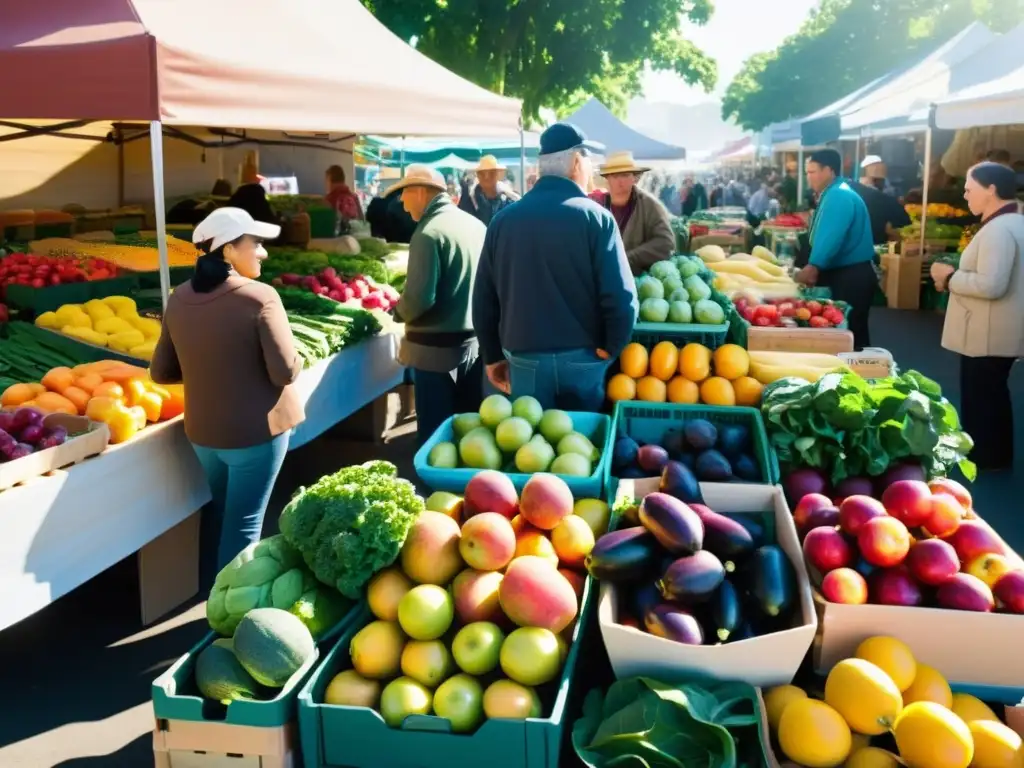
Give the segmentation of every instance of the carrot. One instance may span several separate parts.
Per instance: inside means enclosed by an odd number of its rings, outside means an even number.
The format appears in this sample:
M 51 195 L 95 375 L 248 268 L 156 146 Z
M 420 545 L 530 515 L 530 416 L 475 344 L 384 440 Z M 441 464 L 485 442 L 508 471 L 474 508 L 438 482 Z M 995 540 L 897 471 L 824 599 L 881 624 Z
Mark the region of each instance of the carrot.
M 90 393 L 76 386 L 71 386 L 64 389 L 63 396 L 66 398 L 74 405 L 79 415 L 84 415 L 89 401 L 91 397 Z
M 25 383 L 18 383 L 12 385 L 6 389 L 0 397 L 0 405 L 7 407 L 15 407 L 19 406 L 35 397 L 36 393 L 30 385 Z

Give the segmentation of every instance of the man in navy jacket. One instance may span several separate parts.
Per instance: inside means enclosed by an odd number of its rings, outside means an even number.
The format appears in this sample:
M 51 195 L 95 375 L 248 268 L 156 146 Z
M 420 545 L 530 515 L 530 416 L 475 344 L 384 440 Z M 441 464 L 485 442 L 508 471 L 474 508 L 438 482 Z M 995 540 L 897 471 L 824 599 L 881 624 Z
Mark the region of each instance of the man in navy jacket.
M 629 341 L 639 308 L 634 282 L 618 227 L 610 212 L 584 194 L 592 172 L 591 152 L 602 151 L 577 128 L 569 123 L 556 123 L 545 130 L 540 139 L 539 180 L 529 193 L 494 216 L 487 231 L 473 292 L 473 319 L 489 379 L 496 388 L 515 397 L 532 395 L 546 408 L 587 411 L 599 411 L 604 401 L 604 379 L 607 368 Z

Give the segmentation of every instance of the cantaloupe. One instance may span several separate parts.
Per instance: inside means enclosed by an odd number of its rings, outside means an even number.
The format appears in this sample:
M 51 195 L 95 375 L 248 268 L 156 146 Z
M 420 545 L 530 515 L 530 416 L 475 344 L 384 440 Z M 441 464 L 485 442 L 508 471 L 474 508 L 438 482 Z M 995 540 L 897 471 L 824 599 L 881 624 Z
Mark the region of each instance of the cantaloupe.
M 200 693 L 206 698 L 224 703 L 244 699 L 253 699 L 257 697 L 257 683 L 240 664 L 233 651 L 231 640 L 222 638 L 215 641 L 200 652 L 195 662 L 195 680 Z
M 243 617 L 236 628 L 233 640 L 234 653 L 243 668 L 260 684 L 274 688 L 284 687 L 288 681 L 315 653 L 315 643 L 309 630 L 299 618 L 287 611 L 275 608 L 259 608 L 251 611 Z

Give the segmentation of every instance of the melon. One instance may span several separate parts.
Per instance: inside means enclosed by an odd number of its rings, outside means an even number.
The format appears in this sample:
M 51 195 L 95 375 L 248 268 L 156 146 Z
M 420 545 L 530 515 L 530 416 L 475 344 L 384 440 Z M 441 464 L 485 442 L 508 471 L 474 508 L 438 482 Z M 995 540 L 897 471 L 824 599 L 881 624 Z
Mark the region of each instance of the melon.
M 197 688 L 204 697 L 227 704 L 235 700 L 257 698 L 257 683 L 253 678 L 241 665 L 233 652 L 230 640 L 219 639 L 202 650 L 197 657 L 195 664 L 195 677 Z
M 285 686 L 290 678 L 315 655 L 315 644 L 310 631 L 300 619 L 287 611 L 274 608 L 258 608 L 247 613 L 239 623 L 233 638 L 234 653 L 242 667 L 259 683 L 268 687 L 279 688 Z

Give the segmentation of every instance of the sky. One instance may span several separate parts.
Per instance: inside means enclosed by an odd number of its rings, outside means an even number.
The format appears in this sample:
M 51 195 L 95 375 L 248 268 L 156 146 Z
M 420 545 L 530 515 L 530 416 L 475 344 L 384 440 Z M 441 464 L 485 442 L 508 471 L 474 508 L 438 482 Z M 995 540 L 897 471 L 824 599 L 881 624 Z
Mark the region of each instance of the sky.
M 714 99 L 720 99 L 728 85 L 741 68 L 744 61 L 753 53 L 774 49 L 789 35 L 797 31 L 812 9 L 818 5 L 818 0 L 715 0 L 715 11 L 709 23 L 702 28 L 688 23 L 687 37 L 717 61 L 719 70 L 718 84 L 714 93 L 706 94 L 702 89 L 689 86 L 672 72 L 648 72 L 645 79 L 645 100 L 649 102 L 662 101 L 692 105 Z

